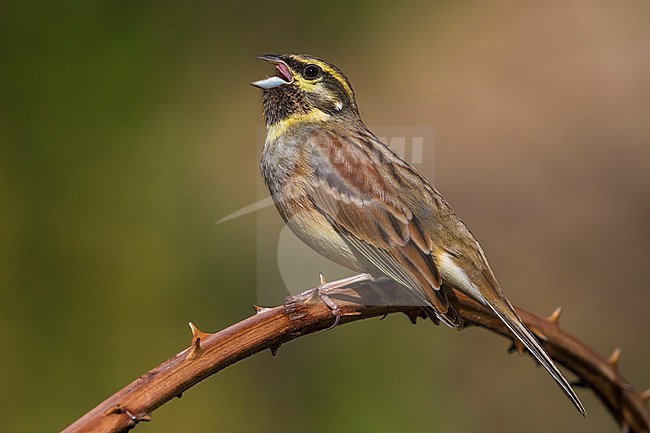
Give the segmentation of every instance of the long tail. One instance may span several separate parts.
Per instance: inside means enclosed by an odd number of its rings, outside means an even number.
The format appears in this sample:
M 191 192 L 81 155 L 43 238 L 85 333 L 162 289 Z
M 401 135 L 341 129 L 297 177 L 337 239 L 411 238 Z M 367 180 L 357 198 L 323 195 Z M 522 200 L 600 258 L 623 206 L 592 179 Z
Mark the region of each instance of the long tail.
M 548 372 L 555 380 L 562 390 L 584 417 L 586 414 L 585 409 L 569 383 L 559 370 L 548 354 L 532 333 L 521 320 L 510 303 L 506 300 L 500 300 L 496 306 L 491 302 L 487 303 L 494 312 L 523 344 Z

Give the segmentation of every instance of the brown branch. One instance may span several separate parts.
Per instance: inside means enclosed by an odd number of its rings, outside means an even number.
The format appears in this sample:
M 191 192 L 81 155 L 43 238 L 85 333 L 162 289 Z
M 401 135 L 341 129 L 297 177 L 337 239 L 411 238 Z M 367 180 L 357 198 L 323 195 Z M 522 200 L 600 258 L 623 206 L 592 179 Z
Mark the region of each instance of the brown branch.
M 123 432 L 134 428 L 139 421 L 149 421 L 151 412 L 207 377 L 240 360 L 266 349 L 271 349 L 274 354 L 282 344 L 295 338 L 329 328 L 333 322 L 331 311 L 321 301 L 258 309 L 257 314 L 214 334 L 203 333 L 190 323 L 193 335 L 191 346 L 145 374 L 100 404 L 67 428 L 63 432 Z M 650 391 L 637 392 L 617 370 L 618 348 L 607 360 L 574 337 L 560 329 L 558 324 L 559 310 L 544 320 L 518 308 L 523 321 L 539 335 L 552 358 L 578 375 L 578 385 L 593 389 L 625 432 L 650 432 L 650 415 L 644 404 L 650 397 Z M 375 291 L 362 284 L 340 290 L 334 298 L 344 314 L 341 324 L 398 312 L 406 313 L 414 323 L 422 311 L 417 307 L 399 306 L 400 302 L 408 303 L 403 290 L 397 290 L 388 283 L 381 283 L 381 289 L 395 305 L 383 305 Z M 467 325 L 484 327 L 512 339 L 511 335 L 502 323 L 483 307 L 458 293 L 454 302 Z

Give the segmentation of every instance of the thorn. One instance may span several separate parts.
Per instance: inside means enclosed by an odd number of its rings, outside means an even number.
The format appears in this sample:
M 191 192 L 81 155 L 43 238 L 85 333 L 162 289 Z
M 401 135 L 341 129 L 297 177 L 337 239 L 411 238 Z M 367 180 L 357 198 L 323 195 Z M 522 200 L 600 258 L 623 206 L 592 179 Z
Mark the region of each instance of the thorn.
M 191 360 L 196 358 L 201 355 L 202 349 L 200 345 L 201 339 L 202 338 L 198 337 L 194 339 L 193 338 L 192 346 L 188 354 L 185 359 L 187 360 Z
M 614 370 L 618 370 L 618 364 L 620 355 L 622 351 L 621 347 L 616 347 L 608 359 L 607 362 Z
M 109 407 L 109 408 L 104 411 L 104 415 L 106 416 L 114 414 L 124 414 L 128 416 L 130 420 L 134 425 L 140 422 L 147 422 L 151 420 L 151 416 L 148 412 L 140 415 L 136 415 L 131 412 L 125 407 L 118 403 Z
M 202 331 L 192 322 L 188 322 L 192 332 L 193 339 L 198 338 L 204 338 L 208 336 L 209 334 Z
M 113 405 L 108 408 L 104 411 L 104 415 L 106 416 L 114 414 L 119 414 L 123 412 L 123 410 L 121 404 L 118 403 L 118 404 Z
M 531 326 L 531 327 L 528 328 L 543 342 L 544 342 L 548 341 L 548 337 L 539 329 Z
M 129 418 L 134 424 L 137 424 L 137 420 L 138 420 L 137 416 L 136 416 L 127 409 L 126 408 L 122 408 L 122 413 L 126 414 Z
M 327 282 L 327 281 L 324 276 L 323 273 L 319 272 L 319 278 L 320 284 L 321 286 L 326 284 Z
M 644 403 L 646 403 L 650 402 L 650 388 L 649 388 L 644 391 L 640 392 L 638 392 L 638 395 Z
M 379 320 L 381 321 L 385 319 L 388 315 L 388 313 L 384 314 Z
M 517 339 L 513 340 L 510 347 L 509 346 L 508 353 L 512 353 L 517 352 L 519 356 L 523 356 L 525 351 L 525 347 L 521 341 Z
M 257 306 L 259 305 L 254 304 L 253 307 L 257 315 L 258 314 L 264 312 L 271 309 L 272 308 Z
M 269 348 L 271 352 L 272 356 L 276 356 L 278 352 L 281 345 L 282 344 L 278 344 L 273 346 L 272 346 Z
M 570 381 L 570 385 L 574 387 L 588 388 L 588 384 L 580 378 L 579 378 L 575 380 L 571 382 Z
M 122 408 L 122 413 L 126 414 L 129 418 L 133 425 L 137 425 L 140 422 L 147 422 L 151 420 L 151 415 L 148 413 L 139 414 L 137 415 L 125 408 Z
M 417 318 L 420 317 L 420 313 L 417 311 L 411 310 L 407 310 L 409 311 L 404 311 L 404 313 L 410 320 L 413 325 L 417 324 Z
M 559 319 L 562 312 L 562 307 L 558 306 L 553 312 L 550 316 L 548 316 L 546 320 L 551 323 L 558 325 L 559 323 Z
M 194 359 L 200 355 L 202 351 L 201 345 L 200 344 L 202 339 L 204 339 L 211 334 L 205 333 L 197 328 L 192 322 L 188 322 L 191 329 L 192 333 L 191 349 L 185 359 L 188 360 Z

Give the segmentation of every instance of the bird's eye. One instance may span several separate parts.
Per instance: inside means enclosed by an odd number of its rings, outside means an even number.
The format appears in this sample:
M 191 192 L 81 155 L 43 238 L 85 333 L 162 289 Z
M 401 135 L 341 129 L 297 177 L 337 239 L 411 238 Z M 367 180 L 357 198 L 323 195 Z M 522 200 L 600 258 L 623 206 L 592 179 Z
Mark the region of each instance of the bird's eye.
M 321 68 L 317 66 L 312 64 L 305 67 L 303 71 L 303 76 L 308 79 L 311 80 L 318 78 L 321 74 Z

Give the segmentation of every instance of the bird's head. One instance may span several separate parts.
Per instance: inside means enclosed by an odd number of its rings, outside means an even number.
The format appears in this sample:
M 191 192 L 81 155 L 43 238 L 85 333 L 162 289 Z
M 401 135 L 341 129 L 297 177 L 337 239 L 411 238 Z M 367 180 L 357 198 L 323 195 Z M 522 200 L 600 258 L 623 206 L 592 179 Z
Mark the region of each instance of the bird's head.
M 275 64 L 277 75 L 251 83 L 252 85 L 264 90 L 263 99 L 263 107 L 267 125 L 270 126 L 280 122 L 299 117 L 301 121 L 309 121 L 310 116 L 316 119 L 337 117 L 351 120 L 358 118 L 358 113 L 353 90 L 347 78 L 337 67 L 317 58 L 306 55 L 284 54 L 282 55 L 264 55 L 257 57 Z

